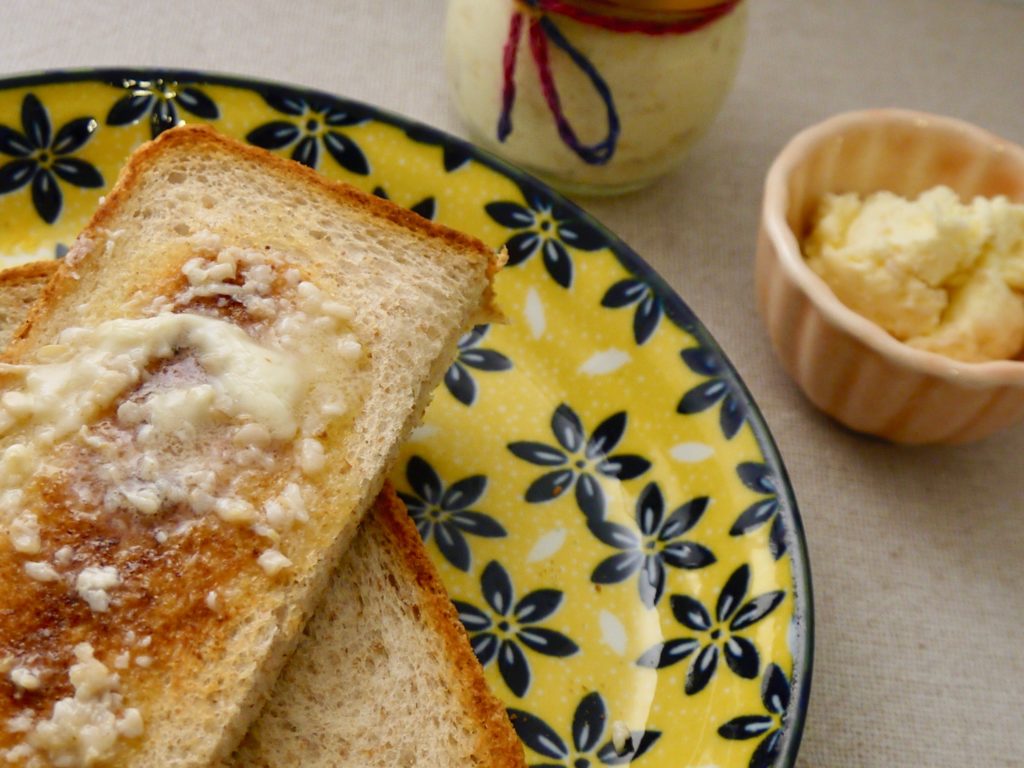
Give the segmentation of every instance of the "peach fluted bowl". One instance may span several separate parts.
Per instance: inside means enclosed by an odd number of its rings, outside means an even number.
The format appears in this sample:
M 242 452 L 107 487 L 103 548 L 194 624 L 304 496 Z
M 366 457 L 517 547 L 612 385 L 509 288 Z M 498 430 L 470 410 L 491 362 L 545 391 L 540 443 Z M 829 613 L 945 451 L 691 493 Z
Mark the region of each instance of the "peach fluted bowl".
M 951 187 L 965 202 L 976 196 L 1003 196 L 1024 203 L 1024 149 L 970 124 L 950 118 L 906 110 L 880 109 L 845 113 L 808 128 L 793 138 L 776 158 L 767 175 L 756 259 L 757 303 L 775 351 L 786 370 L 813 404 L 850 429 L 902 443 L 962 443 L 978 440 L 1024 419 L 1024 358 L 968 364 L 908 346 L 841 303 L 826 283 L 807 265 L 800 248 L 820 199 L 827 193 L 855 192 L 863 195 L 885 190 L 910 198 L 939 184 Z

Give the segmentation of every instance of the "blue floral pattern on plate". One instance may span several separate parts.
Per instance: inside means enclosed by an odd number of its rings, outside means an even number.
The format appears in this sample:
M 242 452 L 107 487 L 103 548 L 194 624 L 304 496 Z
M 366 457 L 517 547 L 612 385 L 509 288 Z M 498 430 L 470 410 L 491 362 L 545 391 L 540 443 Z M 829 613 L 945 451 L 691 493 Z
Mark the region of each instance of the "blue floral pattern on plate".
M 779 606 L 786 593 L 780 590 L 764 593 L 745 602 L 750 580 L 749 565 L 741 565 L 730 577 L 722 589 L 716 604 L 714 621 L 702 602 L 688 595 L 675 594 L 670 597 L 672 614 L 678 622 L 698 635 L 669 640 L 654 645 L 638 659 L 638 665 L 653 668 L 661 668 L 675 664 L 696 653 L 686 675 L 685 691 L 689 696 L 703 691 L 717 671 L 720 651 L 729 669 L 742 678 L 753 679 L 758 675 L 760 668 L 760 656 L 753 641 L 739 634 L 763 619 Z
M 725 376 L 720 360 L 713 351 L 705 347 L 694 347 L 682 351 L 681 356 L 687 367 L 693 372 L 708 378 L 685 393 L 677 406 L 678 414 L 694 414 L 703 412 L 721 403 L 719 419 L 721 429 L 726 438 L 731 439 L 738 433 L 746 418 L 744 405 Z
M 366 156 L 358 144 L 341 129 L 365 123 L 369 119 L 361 110 L 347 109 L 322 99 L 299 96 L 289 91 L 275 89 L 266 91 L 263 95 L 268 105 L 282 114 L 285 118 L 265 123 L 251 130 L 246 136 L 246 141 L 269 150 L 291 149 L 290 158 L 314 169 L 318 169 L 323 149 L 341 167 L 354 174 L 369 175 L 370 166 Z
M 7 125 L 0 125 L 0 153 L 14 158 L 0 166 L 0 194 L 12 193 L 30 184 L 33 205 L 40 218 L 48 224 L 54 223 L 60 215 L 63 202 L 59 181 L 83 188 L 101 188 L 104 184 L 103 177 L 92 164 L 72 155 L 89 142 L 98 125 L 93 117 L 80 117 L 72 120 L 53 131 L 48 111 L 36 95 L 28 92 L 22 101 L 21 114 L 21 132 Z
M 642 490 L 636 501 L 635 518 L 639 530 L 598 518 L 588 518 L 588 526 L 593 534 L 604 543 L 621 551 L 597 564 L 590 578 L 595 584 L 616 584 L 636 575 L 640 600 L 647 608 L 653 608 L 660 600 L 664 591 L 666 579 L 666 566 L 692 570 L 713 564 L 716 560 L 712 551 L 702 544 L 682 538 L 700 521 L 710 501 L 707 497 L 698 497 L 681 505 L 666 516 L 664 499 L 658 484 L 652 482 Z
M 583 251 L 594 251 L 606 246 L 606 241 L 594 228 L 576 216 L 565 206 L 536 190 L 524 190 L 524 202 L 508 201 L 489 202 L 485 207 L 489 217 L 503 226 L 515 231 L 505 242 L 508 253 L 508 266 L 517 266 L 540 252 L 548 274 L 561 287 L 568 288 L 572 285 L 574 273 L 573 261 L 567 247 Z
M 556 408 L 551 420 L 551 429 L 557 442 L 555 446 L 537 441 L 517 441 L 509 444 L 508 449 L 520 459 L 539 466 L 556 468 L 537 478 L 525 492 L 525 501 L 532 503 L 540 503 L 556 499 L 575 485 L 576 501 L 581 511 L 589 518 L 603 516 L 605 509 L 605 498 L 596 476 L 620 480 L 629 480 L 640 476 L 650 468 L 650 461 L 638 455 L 630 454 L 609 455 L 624 437 L 628 419 L 626 412 L 618 412 L 606 418 L 588 436 L 577 413 L 568 405 L 563 403 Z
M 729 721 L 718 728 L 718 734 L 725 739 L 734 740 L 747 740 L 760 739 L 751 756 L 748 768 L 770 768 L 775 765 L 781 747 L 781 743 L 791 696 L 791 686 L 781 668 L 771 663 L 767 668 L 762 683 L 762 701 L 765 710 L 765 714 L 742 715 Z
M 458 342 L 458 353 L 455 361 L 449 368 L 444 378 L 444 384 L 451 395 L 462 404 L 471 406 L 476 400 L 479 389 L 475 379 L 469 369 L 486 372 L 500 372 L 509 370 L 514 366 L 508 356 L 496 350 L 482 347 L 481 343 L 489 330 L 489 325 L 478 325 L 462 336 Z
M 446 487 L 432 466 L 420 456 L 414 456 L 407 462 L 405 476 L 413 493 L 399 491 L 399 495 L 405 504 L 424 542 L 428 542 L 433 537 L 442 556 L 461 571 L 469 571 L 472 559 L 471 551 L 466 536 L 471 535 L 497 539 L 507 535 L 506 530 L 491 516 L 468 508 L 481 500 L 487 488 L 487 478 L 483 475 L 475 475 L 463 478 Z
M 753 503 L 740 514 L 730 529 L 730 536 L 741 536 L 759 529 L 770 522 L 769 541 L 770 551 L 776 560 L 783 556 L 787 550 L 786 535 L 784 524 L 780 514 L 781 504 L 779 499 L 777 482 L 770 468 L 762 462 L 745 462 L 736 467 L 736 471 L 742 483 L 748 488 L 757 493 L 764 494 L 765 497 Z
M 531 684 L 531 670 L 526 651 L 557 657 L 569 657 L 579 652 L 579 645 L 560 632 L 536 625 L 554 614 L 562 604 L 563 592 L 553 589 L 540 589 L 530 592 L 516 602 L 514 586 L 506 569 L 495 560 L 484 568 L 481 577 L 481 591 L 489 611 L 460 600 L 453 601 L 463 623 L 470 635 L 471 644 L 477 657 L 486 668 L 496 657 L 502 678 L 517 697 L 525 696 Z
M 630 763 L 646 754 L 657 742 L 661 733 L 655 730 L 627 731 L 623 734 L 621 747 L 616 745 L 614 736 L 608 736 L 611 729 L 606 703 L 600 693 L 595 691 L 584 696 L 575 709 L 571 730 L 571 746 L 555 729 L 538 717 L 525 711 L 512 708 L 509 713 L 518 735 L 529 749 L 548 760 L 541 763 L 532 763 L 530 768 L 590 768 L 595 765 L 621 765 Z
M 602 298 L 601 305 L 607 308 L 618 309 L 635 305 L 633 325 L 633 335 L 637 346 L 647 342 L 657 329 L 663 313 L 661 299 L 652 287 L 643 281 L 628 277 L 610 286 Z
M 151 138 L 155 138 L 166 130 L 184 122 L 178 111 L 179 107 L 190 115 L 206 120 L 217 120 L 220 116 L 220 111 L 215 102 L 199 87 L 158 77 L 150 80 L 125 78 L 117 85 L 128 92 L 114 103 L 107 114 L 106 123 L 112 126 L 130 125 L 148 117 Z

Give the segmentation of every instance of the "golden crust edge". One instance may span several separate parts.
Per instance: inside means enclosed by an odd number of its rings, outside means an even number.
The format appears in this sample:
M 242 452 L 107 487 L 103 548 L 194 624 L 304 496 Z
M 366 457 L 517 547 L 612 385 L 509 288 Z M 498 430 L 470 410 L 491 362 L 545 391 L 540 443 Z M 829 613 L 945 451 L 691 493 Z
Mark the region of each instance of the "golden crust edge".
M 226 137 L 207 125 L 183 125 L 171 129 L 136 148 L 120 172 L 117 179 L 72 245 L 69 256 L 90 243 L 103 241 L 105 226 L 118 212 L 135 188 L 138 178 L 161 153 L 182 146 L 199 146 L 204 143 L 261 165 L 268 171 L 296 183 L 311 185 L 326 192 L 338 201 L 357 206 L 371 216 L 381 217 L 423 238 L 438 238 L 459 249 L 463 256 L 484 261 L 487 284 L 474 322 L 505 322 L 505 316 L 497 305 L 493 280 L 507 260 L 505 249 L 493 252 L 480 240 L 470 235 L 428 220 L 387 200 L 366 193 L 347 183 L 327 179 L 316 171 L 297 162 L 277 156 L 266 150 Z M 0 359 L 14 359 L 39 318 L 58 302 L 74 278 L 67 257 L 55 271 L 25 321 L 12 336 L 11 342 Z
M 369 512 L 391 537 L 389 542 L 395 549 L 400 558 L 397 563 L 416 590 L 426 613 L 426 619 L 443 640 L 445 653 L 463 684 L 457 688 L 462 708 L 479 723 L 481 730 L 475 749 L 476 755 L 485 765 L 522 767 L 526 765 L 522 744 L 515 735 L 504 707 L 491 691 L 484 678 L 482 668 L 472 652 L 468 636 L 457 615 L 435 567 L 425 551 L 417 530 L 390 481 L 385 481 Z M 51 277 L 62 266 L 56 259 L 11 267 L 0 272 L 0 286 L 37 279 Z
M 439 237 L 468 255 L 485 259 L 487 280 L 480 320 L 501 322 L 504 318 L 494 301 L 493 278 L 508 258 L 503 249 L 496 255 L 476 238 L 430 221 L 392 203 L 360 191 L 350 185 L 325 179 L 312 169 L 222 136 L 207 126 L 184 126 L 170 130 L 137 149 L 120 173 L 116 182 L 75 241 L 83 249 L 103 240 L 105 224 L 116 215 L 133 190 L 141 173 L 164 149 L 206 141 L 265 166 L 270 171 L 304 184 L 312 184 L 326 191 L 336 199 L 359 206 L 369 214 L 380 216 L 425 238 Z M 512 729 L 503 705 L 496 699 L 483 678 L 482 670 L 470 647 L 468 637 L 401 501 L 388 482 L 374 504 L 381 522 L 389 529 L 403 557 L 400 565 L 415 582 L 431 622 L 445 644 L 446 655 L 464 683 L 458 689 L 462 706 L 477 719 L 482 729 L 476 751 L 488 764 L 526 766 L 522 746 Z M 61 296 L 74 284 L 73 267 L 66 261 L 47 260 L 12 267 L 0 272 L 0 282 L 49 278 L 40 295 L 12 337 L 11 344 L 0 355 L 0 359 L 17 358 L 35 323 L 59 302 Z
M 516 735 L 504 707 L 487 685 L 482 668 L 472 650 L 468 636 L 434 565 L 426 553 L 418 531 L 390 482 L 386 482 L 374 505 L 372 513 L 378 522 L 387 529 L 401 556 L 399 563 L 411 582 L 415 582 L 420 599 L 427 614 L 425 618 L 443 640 L 446 657 L 456 672 L 461 683 L 458 687 L 458 696 L 463 707 L 481 726 L 475 753 L 483 765 L 526 767 L 523 745 Z

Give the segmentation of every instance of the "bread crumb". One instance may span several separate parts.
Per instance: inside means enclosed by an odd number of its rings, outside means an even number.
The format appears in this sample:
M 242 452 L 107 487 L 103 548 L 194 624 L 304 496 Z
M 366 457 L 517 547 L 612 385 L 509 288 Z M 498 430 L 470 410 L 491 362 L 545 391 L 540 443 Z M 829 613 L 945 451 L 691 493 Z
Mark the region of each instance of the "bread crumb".
M 25 573 L 32 579 L 36 581 L 45 583 L 58 581 L 60 577 L 56 570 L 48 562 L 40 561 L 31 561 L 24 564 Z
M 250 528 L 256 535 L 276 543 L 280 540 L 280 535 L 275 529 L 267 525 L 260 523 L 256 523 Z
M 108 612 L 111 601 L 110 594 L 106 591 L 122 584 L 117 569 L 112 566 L 88 566 L 78 574 L 75 585 L 77 593 L 89 606 L 92 611 L 98 613 Z
M 355 361 L 362 355 L 362 347 L 356 339 L 350 336 L 346 336 L 338 340 L 337 345 L 338 352 L 342 358 L 347 361 Z
M 307 476 L 311 476 L 319 472 L 324 468 L 326 461 L 323 447 L 319 440 L 312 438 L 305 438 L 300 441 L 298 446 L 299 462 L 299 466 L 302 473 Z
M 11 671 L 9 676 L 12 683 L 22 689 L 30 691 L 38 690 L 41 686 L 41 681 L 37 674 L 28 668 L 22 667 L 17 667 Z
M 144 731 L 143 721 L 139 710 L 135 708 L 129 708 L 124 711 L 122 718 L 117 723 L 117 729 L 119 734 L 124 737 L 130 739 L 140 737 Z
M 294 565 L 288 558 L 278 551 L 274 549 L 267 549 L 259 557 L 257 561 L 259 565 L 267 575 L 274 576 Z
M 38 554 L 41 550 L 40 530 L 37 516 L 29 511 L 20 515 L 12 522 L 10 530 L 10 538 L 13 549 L 19 553 L 33 555 Z
M 217 515 L 226 522 L 233 523 L 250 523 L 254 521 L 256 517 L 256 510 L 252 505 L 245 501 L 236 497 L 218 498 L 213 506 Z

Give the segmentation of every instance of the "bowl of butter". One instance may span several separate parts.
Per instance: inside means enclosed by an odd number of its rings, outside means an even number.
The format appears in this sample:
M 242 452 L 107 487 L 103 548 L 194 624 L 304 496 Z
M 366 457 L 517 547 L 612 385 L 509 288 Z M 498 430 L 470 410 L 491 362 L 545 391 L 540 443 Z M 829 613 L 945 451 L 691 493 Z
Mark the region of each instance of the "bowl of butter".
M 775 351 L 786 370 L 814 404 L 850 429 L 902 443 L 963 443 L 980 439 L 1024 419 L 1024 149 L 970 124 L 950 118 L 897 108 L 844 113 L 795 135 L 778 156 L 767 174 L 756 260 L 757 302 Z

